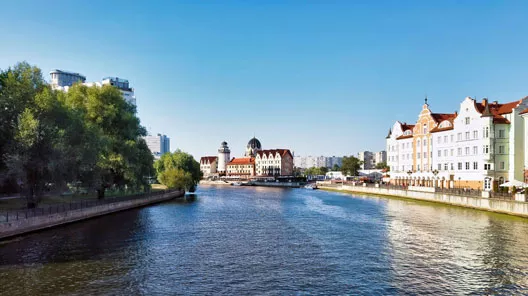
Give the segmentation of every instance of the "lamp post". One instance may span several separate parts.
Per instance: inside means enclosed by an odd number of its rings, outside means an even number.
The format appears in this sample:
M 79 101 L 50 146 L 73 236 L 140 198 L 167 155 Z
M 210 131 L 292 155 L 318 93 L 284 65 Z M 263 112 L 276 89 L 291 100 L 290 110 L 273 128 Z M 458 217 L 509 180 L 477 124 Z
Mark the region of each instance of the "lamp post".
M 434 182 L 433 187 L 435 187 L 436 189 L 437 185 L 437 176 L 439 172 L 439 171 L 435 169 L 435 170 L 432 171 L 432 172 L 434 176 L 433 178 Z
M 407 171 L 408 176 L 409 174 L 409 178 L 408 182 L 409 184 L 411 180 L 410 180 L 412 173 L 412 172 L 410 169 L 409 171 Z
M 461 185 L 460 187 L 461 183 L 461 177 L 457 178 L 459 179 L 458 187 L 459 191 L 460 189 Z

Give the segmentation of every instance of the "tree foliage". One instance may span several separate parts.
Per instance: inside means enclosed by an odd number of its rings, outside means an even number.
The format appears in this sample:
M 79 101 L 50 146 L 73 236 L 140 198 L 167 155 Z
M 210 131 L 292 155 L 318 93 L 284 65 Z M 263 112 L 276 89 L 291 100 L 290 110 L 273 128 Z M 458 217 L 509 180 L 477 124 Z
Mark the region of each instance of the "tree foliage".
M 390 170 L 390 168 L 387 164 L 386 162 L 380 162 L 376 164 L 376 169 L 377 169 L 388 170 L 386 171 Z
M 355 176 L 357 175 L 362 163 L 363 162 L 356 157 L 352 156 L 344 156 L 342 162 L 341 171 L 344 175 L 349 176 Z
M 328 168 L 324 167 L 313 167 L 306 169 L 305 174 L 305 175 L 309 176 L 324 175 L 328 172 Z
M 5 183 L 16 184 L 28 200 L 28 206 L 35 206 L 45 190 L 52 185 L 57 189 L 68 183 L 81 183 L 83 187 L 98 191 L 99 198 L 104 198 L 105 190 L 111 187 L 138 190 L 145 190 L 149 189 L 148 176 L 154 173 L 152 156 L 145 142 L 142 138 L 146 133 L 135 113 L 135 107 L 124 100 L 120 91 L 113 86 L 89 87 L 79 84 L 75 85 L 67 92 L 55 91 L 44 81 L 40 69 L 23 62 L 0 73 L 0 190 Z
M 160 159 L 155 162 L 154 166 L 160 183 L 165 185 L 171 188 L 170 184 L 176 184 L 180 185 L 184 181 L 184 186 L 175 188 L 181 188 L 189 191 L 193 191 L 202 177 L 202 173 L 200 169 L 200 164 L 189 154 L 178 150 L 173 153 L 166 153 L 162 155 Z M 190 174 L 188 179 L 186 175 L 184 179 L 182 174 L 176 172 L 180 171 Z M 181 180 L 177 181 L 171 180 L 172 177 L 176 177 Z

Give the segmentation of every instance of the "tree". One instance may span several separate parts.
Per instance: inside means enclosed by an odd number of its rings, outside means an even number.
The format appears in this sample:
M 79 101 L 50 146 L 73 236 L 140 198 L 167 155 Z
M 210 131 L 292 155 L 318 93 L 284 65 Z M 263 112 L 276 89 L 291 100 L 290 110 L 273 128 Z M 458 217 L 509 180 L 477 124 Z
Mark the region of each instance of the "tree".
M 314 167 L 306 169 L 305 174 L 306 175 L 313 175 L 311 176 L 318 175 L 324 175 L 328 172 L 328 168 L 324 167 Z
M 344 156 L 343 159 L 341 168 L 341 172 L 345 175 L 350 175 L 355 176 L 357 175 L 362 163 L 359 159 L 353 156 Z
M 186 179 L 187 183 L 186 183 L 184 188 L 189 191 L 194 191 L 196 186 L 202 177 L 202 173 L 200 169 L 200 164 L 189 154 L 178 150 L 173 153 L 166 153 L 162 155 L 160 159 L 155 162 L 154 166 L 160 182 L 165 185 L 169 186 L 163 182 L 167 182 L 167 176 L 165 176 L 166 172 L 174 169 L 178 169 L 182 171 L 190 174 L 190 179 Z M 175 175 L 172 171 L 170 174 Z
M 340 169 L 339 165 L 335 164 L 334 163 L 332 170 L 333 171 L 340 171 Z
M 68 92 L 63 94 L 62 99 L 68 107 L 75 111 L 82 117 L 87 130 L 95 134 L 93 144 L 98 148 L 93 151 L 96 155 L 90 155 L 90 159 L 95 160 L 88 163 L 81 174 L 83 183 L 89 184 L 91 188 L 97 188 L 98 198 L 104 198 L 105 190 L 110 187 L 115 187 L 121 189 L 126 187 L 135 190 L 147 188 L 147 177 L 152 170 L 153 159 L 141 137 L 146 135 L 146 130 L 141 125 L 135 114 L 135 106 L 125 101 L 118 89 L 110 85 L 89 87 L 77 83 Z
M 159 179 L 162 184 L 166 186 L 170 189 L 177 189 L 181 190 L 182 189 L 189 190 L 189 188 L 193 186 L 193 182 L 191 173 L 183 171 L 182 169 L 172 168 L 166 170 L 160 174 Z
M 380 169 L 388 171 L 390 170 L 390 168 L 387 164 L 386 162 L 380 162 L 376 164 L 376 169 Z

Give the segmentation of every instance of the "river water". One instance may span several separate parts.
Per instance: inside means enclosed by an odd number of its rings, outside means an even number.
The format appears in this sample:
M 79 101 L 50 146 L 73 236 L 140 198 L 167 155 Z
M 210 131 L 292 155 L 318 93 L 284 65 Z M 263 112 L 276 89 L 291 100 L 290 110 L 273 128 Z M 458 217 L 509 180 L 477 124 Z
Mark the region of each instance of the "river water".
M 0 244 L 0 295 L 172 295 L 191 294 L 264 295 L 405 295 L 428 294 L 437 295 L 528 294 L 528 220 L 456 207 L 394 199 L 353 196 L 322 191 L 247 187 L 201 187 L 194 200 L 170 202 L 124 212 L 24 236 Z

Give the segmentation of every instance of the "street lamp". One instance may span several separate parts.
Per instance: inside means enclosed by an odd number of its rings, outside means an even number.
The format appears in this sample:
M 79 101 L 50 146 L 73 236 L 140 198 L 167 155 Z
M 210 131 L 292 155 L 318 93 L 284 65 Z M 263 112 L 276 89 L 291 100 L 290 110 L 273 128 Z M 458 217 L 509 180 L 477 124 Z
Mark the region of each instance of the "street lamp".
M 461 177 L 457 178 L 459 179 L 458 187 L 459 191 L 460 189 L 461 185 L 460 187 L 461 183 Z
M 407 170 L 407 174 L 409 175 L 408 185 L 410 183 L 410 179 L 412 174 L 412 171 L 410 170 L 408 172 Z
M 434 184 L 433 188 L 434 187 L 436 188 L 437 186 L 436 182 L 437 180 L 437 176 L 439 172 L 439 171 L 435 169 L 435 170 L 432 171 L 433 175 L 434 175 L 433 179 L 435 184 Z

